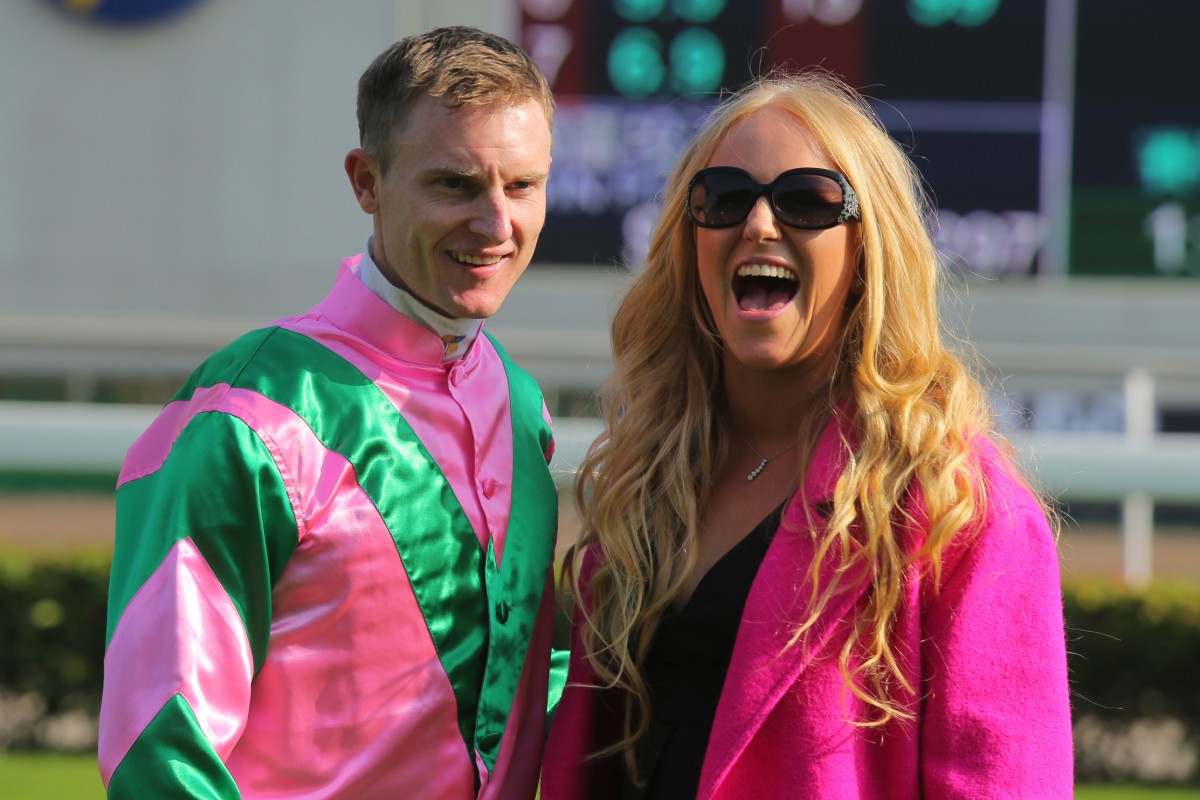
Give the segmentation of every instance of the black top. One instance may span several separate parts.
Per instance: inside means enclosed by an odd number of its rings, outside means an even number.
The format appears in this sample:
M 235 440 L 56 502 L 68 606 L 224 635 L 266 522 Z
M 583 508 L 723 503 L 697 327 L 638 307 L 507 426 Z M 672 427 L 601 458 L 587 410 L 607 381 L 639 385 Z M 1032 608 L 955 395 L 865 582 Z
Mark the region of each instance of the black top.
M 697 794 L 703 760 L 745 603 L 754 579 L 780 522 L 783 509 L 781 504 L 707 571 L 684 607 L 663 616 L 648 652 L 644 670 L 651 700 L 650 732 L 636 746 L 638 772 L 645 785 L 641 788 L 634 786 L 626 774 L 619 800 L 666 800 L 676 798 L 694 800 Z

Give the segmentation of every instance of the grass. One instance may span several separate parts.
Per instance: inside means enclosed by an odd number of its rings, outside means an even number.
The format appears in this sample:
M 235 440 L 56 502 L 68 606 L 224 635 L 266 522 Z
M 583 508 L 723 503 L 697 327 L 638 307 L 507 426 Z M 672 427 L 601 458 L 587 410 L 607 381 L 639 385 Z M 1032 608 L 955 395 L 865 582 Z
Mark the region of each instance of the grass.
M 1130 784 L 1085 784 L 1076 787 L 1075 800 L 1198 800 L 1200 796 L 1200 787 L 1192 786 L 1183 787 L 1175 786 L 1154 786 Z
M 0 752 L 0 786 L 5 800 L 104 800 L 105 793 L 94 754 L 24 753 Z
M 52 753 L 0 753 L 0 782 L 4 800 L 102 800 L 105 796 L 94 754 L 73 755 Z M 1124 784 L 1086 784 L 1076 787 L 1076 800 L 1199 800 L 1200 787 L 1165 787 Z

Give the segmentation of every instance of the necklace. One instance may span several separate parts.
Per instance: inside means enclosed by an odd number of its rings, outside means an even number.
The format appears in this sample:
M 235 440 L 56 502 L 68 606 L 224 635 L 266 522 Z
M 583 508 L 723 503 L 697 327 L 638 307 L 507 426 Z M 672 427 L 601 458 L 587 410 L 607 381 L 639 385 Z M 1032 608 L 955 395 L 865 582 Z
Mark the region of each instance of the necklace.
M 786 453 L 798 445 L 798 440 L 793 443 L 782 450 L 769 457 L 763 456 L 745 436 L 735 430 L 735 432 L 761 461 L 746 477 L 747 482 L 755 480 L 771 461 Z

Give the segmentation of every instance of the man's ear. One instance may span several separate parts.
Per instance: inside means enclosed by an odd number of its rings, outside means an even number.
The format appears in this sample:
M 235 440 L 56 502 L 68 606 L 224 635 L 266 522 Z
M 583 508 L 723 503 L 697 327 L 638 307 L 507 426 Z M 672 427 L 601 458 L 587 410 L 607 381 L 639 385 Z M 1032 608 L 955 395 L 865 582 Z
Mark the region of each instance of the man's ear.
M 368 214 L 374 214 L 379 208 L 379 202 L 377 193 L 378 175 L 378 165 L 370 155 L 363 148 L 354 148 L 345 157 L 344 167 L 351 184 L 352 189 L 361 209 Z

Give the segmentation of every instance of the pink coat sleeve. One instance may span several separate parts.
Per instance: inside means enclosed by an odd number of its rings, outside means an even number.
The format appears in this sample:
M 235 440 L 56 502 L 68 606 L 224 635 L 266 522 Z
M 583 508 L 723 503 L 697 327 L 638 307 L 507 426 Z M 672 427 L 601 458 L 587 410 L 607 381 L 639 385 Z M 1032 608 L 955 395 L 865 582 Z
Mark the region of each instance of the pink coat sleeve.
M 1073 752 L 1063 613 L 1056 542 L 1040 506 L 994 455 L 984 460 L 984 473 L 990 489 L 983 527 L 956 552 L 948 555 L 940 592 L 928 595 L 923 615 L 921 655 L 924 676 L 920 751 L 922 795 L 927 798 L 1069 798 L 1073 796 Z

